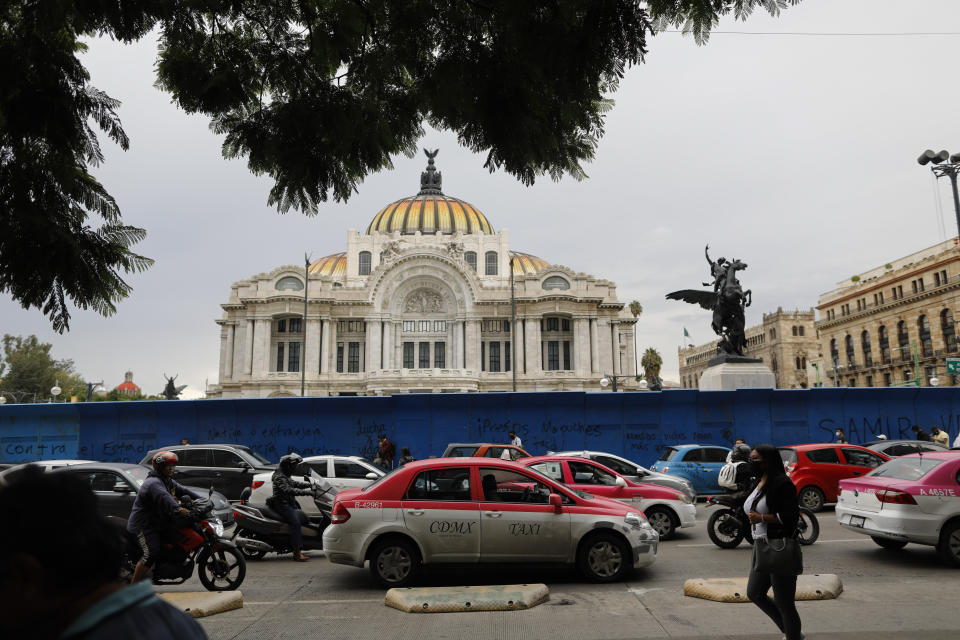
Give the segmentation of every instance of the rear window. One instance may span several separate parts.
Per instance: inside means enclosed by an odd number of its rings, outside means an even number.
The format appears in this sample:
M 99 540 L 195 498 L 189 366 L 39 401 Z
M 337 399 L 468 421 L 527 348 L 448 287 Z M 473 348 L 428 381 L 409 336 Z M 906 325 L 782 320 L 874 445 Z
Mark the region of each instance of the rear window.
M 779 451 L 782 460 L 785 465 L 787 464 L 796 463 L 798 458 L 796 450 L 791 448 L 780 448 Z
M 269 460 L 260 454 L 256 451 L 245 446 L 236 446 L 235 448 L 247 454 L 253 458 L 257 463 L 263 465 L 267 465 L 272 464 Z
M 806 451 L 806 456 L 812 463 L 828 463 L 839 464 L 839 458 L 836 449 L 832 447 L 810 450 Z
M 890 461 L 870 472 L 867 476 L 915 481 L 920 479 L 943 462 L 943 460 L 928 458 L 898 458 Z
M 660 461 L 669 461 L 673 459 L 677 454 L 678 450 L 674 448 L 667 448 L 660 456 L 658 459 Z
M 717 463 L 722 463 L 726 461 L 726 457 L 729 452 L 728 450 L 719 448 L 707 448 L 703 450 L 703 458 L 704 462 Z
M 689 449 L 683 458 L 683 462 L 699 462 L 704 461 L 704 449 Z
M 473 457 L 478 449 L 477 447 L 454 447 L 449 451 L 448 457 Z

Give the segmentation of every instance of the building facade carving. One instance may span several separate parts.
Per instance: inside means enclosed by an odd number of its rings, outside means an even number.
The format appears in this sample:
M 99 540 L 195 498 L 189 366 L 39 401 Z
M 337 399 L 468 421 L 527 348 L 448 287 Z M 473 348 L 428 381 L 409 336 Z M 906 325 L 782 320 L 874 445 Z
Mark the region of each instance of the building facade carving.
M 311 263 L 305 288 L 303 267 L 284 266 L 232 284 L 228 302 L 222 304 L 219 382 L 208 389 L 208 397 L 263 397 L 300 394 L 301 374 L 305 377 L 305 395 L 375 395 L 415 392 L 511 391 L 515 368 L 517 391 L 601 390 L 600 378 L 634 371 L 633 318 L 618 299 L 614 283 L 511 249 L 508 230 L 495 230 L 484 214 L 468 203 L 443 194 L 440 175 L 431 156 L 417 195 L 393 202 L 376 214 L 364 233 L 348 230 L 345 250 Z M 620 385 L 636 389 L 634 381 L 624 379 Z M 516 311 L 511 317 L 511 280 Z M 307 312 L 304 318 L 304 288 L 307 296 Z

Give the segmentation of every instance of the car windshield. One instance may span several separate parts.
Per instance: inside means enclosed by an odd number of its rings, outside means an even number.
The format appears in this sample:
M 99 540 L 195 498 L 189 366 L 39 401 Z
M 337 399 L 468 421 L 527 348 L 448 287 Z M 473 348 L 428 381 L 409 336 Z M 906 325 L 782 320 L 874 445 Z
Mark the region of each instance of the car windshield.
M 254 450 L 247 447 L 238 446 L 237 449 L 249 455 L 260 464 L 267 465 L 272 464 L 269 460 Z
M 124 474 L 130 479 L 139 487 L 147 477 L 148 471 L 145 467 L 136 466 L 124 469 Z
M 669 461 L 673 459 L 676 455 L 678 451 L 677 449 L 671 447 L 666 449 L 660 456 L 657 460 L 664 461 Z
M 791 448 L 780 448 L 779 451 L 782 460 L 784 464 L 796 463 L 798 458 L 796 450 Z
M 366 492 L 372 489 L 380 484 L 399 470 L 403 468 L 401 465 L 395 468 L 388 471 L 383 475 L 373 482 L 365 487 L 362 488 L 362 492 Z
M 913 481 L 919 480 L 944 461 L 943 460 L 930 458 L 923 458 L 917 457 L 896 458 L 871 471 L 867 476 L 906 480 Z

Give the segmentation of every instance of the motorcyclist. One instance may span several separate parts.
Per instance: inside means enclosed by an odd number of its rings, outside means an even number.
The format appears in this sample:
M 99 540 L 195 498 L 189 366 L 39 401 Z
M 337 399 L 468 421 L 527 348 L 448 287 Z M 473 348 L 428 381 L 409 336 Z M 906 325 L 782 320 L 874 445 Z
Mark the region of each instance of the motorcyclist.
M 736 463 L 744 463 L 736 465 L 735 481 L 737 486 L 736 493 L 744 492 L 744 497 L 751 488 L 754 479 L 751 465 L 749 463 L 749 458 L 751 451 L 751 447 L 743 442 L 734 446 L 731 456 L 731 462 Z
M 175 453 L 168 451 L 160 451 L 151 458 L 153 469 L 141 485 L 131 510 L 127 525 L 127 531 L 135 536 L 143 553 L 134 570 L 131 583 L 136 583 L 144 578 L 148 570 L 156 561 L 161 551 L 163 542 L 174 528 L 174 515 L 188 515 L 189 510 L 180 506 L 179 497 L 186 495 L 199 500 L 202 496 L 181 485 L 172 478 L 178 459 Z
M 291 546 L 293 550 L 294 561 L 304 562 L 310 559 L 302 551 L 303 546 L 301 530 L 301 525 L 306 524 L 307 518 L 302 513 L 296 500 L 296 495 L 314 495 L 313 486 L 309 483 L 292 480 L 292 475 L 297 467 L 303 462 L 303 458 L 297 453 L 290 453 L 280 459 L 278 467 L 272 476 L 273 495 L 268 501 L 268 506 L 279 514 L 289 526 Z

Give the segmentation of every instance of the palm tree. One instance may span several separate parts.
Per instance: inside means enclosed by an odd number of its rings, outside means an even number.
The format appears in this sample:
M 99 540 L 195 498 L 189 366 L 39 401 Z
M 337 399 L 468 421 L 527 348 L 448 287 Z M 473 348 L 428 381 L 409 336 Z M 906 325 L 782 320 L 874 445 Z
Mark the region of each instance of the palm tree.
M 643 307 L 637 300 L 633 300 L 629 305 L 629 310 L 636 320 L 643 311 Z M 633 326 L 635 371 L 635 378 L 639 378 L 638 367 L 639 365 L 637 355 L 637 344 L 636 329 L 637 323 L 635 322 Z
M 659 373 L 663 363 L 662 358 L 656 349 L 651 347 L 646 349 L 640 364 L 644 367 L 644 377 L 648 383 L 648 388 L 655 385 L 659 377 Z

